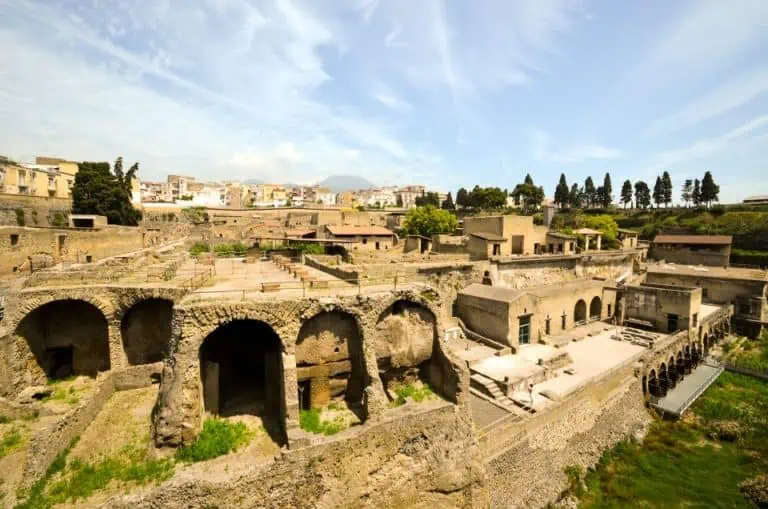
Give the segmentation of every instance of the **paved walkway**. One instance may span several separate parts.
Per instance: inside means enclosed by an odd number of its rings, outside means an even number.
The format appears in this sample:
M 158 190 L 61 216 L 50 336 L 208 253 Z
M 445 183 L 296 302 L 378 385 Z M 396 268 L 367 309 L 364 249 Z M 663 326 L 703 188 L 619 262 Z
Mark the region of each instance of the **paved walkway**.
M 675 388 L 668 391 L 666 396 L 660 399 L 654 406 L 667 414 L 680 417 L 690 406 L 717 378 L 723 370 L 721 366 L 705 363 L 701 364 L 693 370 L 691 374 L 686 376 L 684 380 L 677 384 Z

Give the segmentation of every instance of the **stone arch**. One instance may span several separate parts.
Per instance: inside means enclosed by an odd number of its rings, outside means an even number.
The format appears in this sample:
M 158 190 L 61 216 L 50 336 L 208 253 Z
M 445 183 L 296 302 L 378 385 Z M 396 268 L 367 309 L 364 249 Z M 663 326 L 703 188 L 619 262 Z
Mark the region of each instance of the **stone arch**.
M 707 333 L 705 333 L 703 338 L 704 346 L 705 353 L 708 352 L 711 346 L 710 341 L 709 334 Z
M 107 318 L 101 308 L 85 299 L 50 299 L 41 304 L 35 301 L 36 306 L 22 318 L 15 329 L 15 334 L 24 340 L 18 344 L 17 356 L 28 359 L 34 359 L 34 362 L 24 362 L 25 367 L 31 371 L 30 377 L 35 383 L 75 375 L 95 376 L 98 372 L 110 370 L 109 331 Z
M 120 324 L 122 343 L 129 365 L 135 365 L 159 362 L 164 358 L 167 352 L 171 337 L 171 326 L 174 302 L 168 299 L 152 297 L 139 301 L 130 307 L 122 316 Z
M 648 376 L 648 393 L 653 397 L 660 397 L 660 387 L 658 378 L 655 370 L 652 369 Z
M 676 361 L 677 375 L 678 380 L 682 380 L 684 377 L 686 372 L 685 367 L 683 354 L 682 350 L 677 353 L 676 357 Z
M 574 310 L 574 324 L 582 323 L 587 320 L 587 307 L 586 303 L 583 299 L 579 299 L 575 305 Z
M 667 363 L 668 368 L 667 369 L 671 385 L 673 387 L 675 386 L 678 379 L 678 374 L 676 366 L 676 362 L 673 354 L 669 359 Z
M 602 312 L 602 302 L 599 296 L 595 296 L 591 301 L 590 305 L 589 314 L 591 320 L 597 320 L 601 318 Z
M 301 409 L 316 408 L 324 406 L 333 399 L 344 399 L 351 409 L 362 415 L 364 390 L 369 382 L 365 366 L 362 341 L 363 334 L 357 318 L 348 312 L 337 310 L 322 311 L 305 321 L 299 332 L 296 344 L 297 377 L 299 385 L 299 401 Z
M 669 388 L 669 376 L 666 364 L 662 362 L 659 367 L 658 375 L 660 395 L 665 396 Z
M 251 319 L 234 319 L 221 324 L 203 339 L 199 349 L 200 375 L 203 392 L 203 407 L 207 412 L 224 416 L 251 415 L 259 417 L 270 436 L 278 443 L 285 443 L 283 380 L 282 344 L 278 335 L 270 325 L 262 321 Z
M 16 329 L 24 318 L 39 308 L 56 301 L 74 300 L 86 302 L 99 310 L 108 321 L 112 319 L 115 314 L 116 310 L 110 299 L 104 298 L 91 290 L 74 289 L 68 290 L 57 291 L 53 293 L 45 293 L 19 294 L 23 300 L 19 301 L 13 317 L 9 322 L 9 329 Z
M 438 316 L 428 307 L 420 303 L 405 299 L 397 299 L 378 315 L 374 342 L 374 346 L 380 377 L 386 394 L 392 400 L 396 386 L 422 381 L 428 381 L 430 373 L 429 365 L 438 341 Z

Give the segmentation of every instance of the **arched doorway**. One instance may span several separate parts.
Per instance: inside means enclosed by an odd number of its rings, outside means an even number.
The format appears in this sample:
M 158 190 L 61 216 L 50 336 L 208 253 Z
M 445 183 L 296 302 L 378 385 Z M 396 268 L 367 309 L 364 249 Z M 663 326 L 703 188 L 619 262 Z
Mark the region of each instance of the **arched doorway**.
M 85 375 L 94 376 L 100 371 L 110 370 L 110 361 L 107 320 L 103 313 L 94 305 L 81 300 L 66 299 L 53 301 L 38 307 L 23 318 L 17 327 L 16 334 L 24 338 L 38 369 L 32 376 L 37 382 L 64 378 L 75 375 Z
M 296 348 L 297 374 L 299 385 L 300 409 L 319 408 L 336 399 L 346 401 L 349 408 L 355 411 L 363 409 L 363 389 L 367 384 L 362 348 L 362 342 L 357 321 L 354 316 L 339 310 L 320 313 L 304 323 L 299 333 Z
M 708 334 L 704 334 L 703 343 L 704 341 L 704 351 L 705 355 L 708 354 L 710 347 L 709 335 Z
M 682 352 L 678 352 L 676 358 L 676 363 L 675 363 L 677 371 L 677 377 L 678 381 L 683 380 L 686 373 L 686 371 Z
M 670 384 L 670 388 L 674 388 L 676 386 L 678 379 L 678 373 L 677 373 L 675 357 L 673 355 L 668 361 L 667 366 L 667 370 Z
M 583 299 L 579 299 L 575 306 L 574 313 L 574 321 L 576 325 L 582 324 L 586 322 L 587 314 L 587 307 L 585 302 Z
M 432 358 L 434 344 L 437 339 L 437 321 L 435 315 L 427 308 L 419 304 L 404 300 L 399 300 L 392 304 L 380 315 L 376 328 L 375 347 L 380 378 L 389 397 L 392 397 L 397 386 L 429 381 L 430 373 L 429 365 Z
M 273 329 L 265 323 L 257 320 L 235 320 L 219 327 L 208 335 L 201 345 L 199 354 L 204 407 L 207 412 L 223 416 L 254 415 L 261 418 L 263 426 L 277 443 L 284 443 L 283 411 L 283 371 L 280 339 Z
M 659 368 L 658 378 L 659 382 L 659 393 L 662 397 L 666 395 L 670 386 L 668 374 L 667 370 L 667 366 L 663 363 L 662 363 Z
M 648 393 L 654 398 L 659 398 L 661 393 L 660 391 L 660 387 L 658 379 L 655 370 L 651 370 L 648 376 Z
M 173 302 L 166 299 L 150 298 L 135 304 L 123 317 L 121 321 L 121 332 L 123 347 L 130 365 L 137 365 L 158 362 L 162 360 L 167 349 L 171 335 L 171 325 L 173 309 Z
M 602 303 L 599 297 L 595 296 L 591 301 L 590 306 L 590 320 L 599 320 L 601 317 L 602 307 Z

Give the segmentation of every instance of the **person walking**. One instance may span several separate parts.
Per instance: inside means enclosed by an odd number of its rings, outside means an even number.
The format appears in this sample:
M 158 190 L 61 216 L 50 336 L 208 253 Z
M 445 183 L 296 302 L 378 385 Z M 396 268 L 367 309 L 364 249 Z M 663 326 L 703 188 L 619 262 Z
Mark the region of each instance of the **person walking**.
M 533 384 L 529 382 L 528 387 L 529 397 L 531 405 L 532 407 L 533 403 Z

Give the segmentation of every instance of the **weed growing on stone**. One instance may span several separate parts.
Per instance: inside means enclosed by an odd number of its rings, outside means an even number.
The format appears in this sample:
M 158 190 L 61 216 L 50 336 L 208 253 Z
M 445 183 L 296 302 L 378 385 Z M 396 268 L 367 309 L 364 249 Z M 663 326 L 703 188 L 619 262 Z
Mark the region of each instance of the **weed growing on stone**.
M 14 450 L 14 449 L 20 445 L 22 441 L 22 437 L 19 429 L 13 428 L 6 433 L 0 441 L 0 458 L 4 457 Z
M 242 446 L 248 443 L 255 434 L 243 422 L 233 423 L 220 419 L 211 418 L 206 420 L 201 433 L 191 445 L 180 448 L 176 455 L 177 460 L 191 463 L 203 461 L 227 454 L 237 450 Z
M 398 407 L 404 405 L 409 397 L 415 402 L 419 403 L 434 396 L 434 392 L 430 386 L 425 383 L 420 387 L 413 384 L 409 384 L 401 386 L 395 389 L 396 399 L 392 402 L 392 406 Z
M 768 390 L 768 383 L 741 375 L 725 372 L 691 408 L 696 418 L 678 422 L 659 421 L 654 424 L 642 444 L 626 440 L 604 454 L 599 464 L 588 472 L 585 478 L 586 490 L 573 492 L 580 500 L 580 508 L 678 507 L 745 508 L 752 507 L 739 490 L 740 483 L 768 469 Z M 732 427 L 739 433 L 725 433 Z
M 57 386 L 51 394 L 42 400 L 45 401 L 53 400 L 60 401 L 64 401 L 71 405 L 77 404 L 80 400 L 80 397 L 77 393 L 77 391 L 74 386 L 71 386 L 67 389 Z
M 328 436 L 333 435 L 343 430 L 346 426 L 342 417 L 338 417 L 331 421 L 326 421 L 321 419 L 321 409 L 311 409 L 300 411 L 300 427 L 304 430 L 316 434 L 320 434 Z
M 10 422 L 11 422 L 12 419 L 9 417 L 5 415 L 0 414 L 0 424 L 4 424 Z

